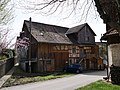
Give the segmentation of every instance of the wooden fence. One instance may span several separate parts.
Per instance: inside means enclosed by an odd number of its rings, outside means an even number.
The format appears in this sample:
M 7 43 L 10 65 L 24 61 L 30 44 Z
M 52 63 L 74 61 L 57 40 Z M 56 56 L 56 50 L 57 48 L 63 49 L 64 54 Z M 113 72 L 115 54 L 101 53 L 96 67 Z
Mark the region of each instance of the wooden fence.
M 14 65 L 14 58 L 10 58 L 5 60 L 0 61 L 0 78 L 6 74 Z

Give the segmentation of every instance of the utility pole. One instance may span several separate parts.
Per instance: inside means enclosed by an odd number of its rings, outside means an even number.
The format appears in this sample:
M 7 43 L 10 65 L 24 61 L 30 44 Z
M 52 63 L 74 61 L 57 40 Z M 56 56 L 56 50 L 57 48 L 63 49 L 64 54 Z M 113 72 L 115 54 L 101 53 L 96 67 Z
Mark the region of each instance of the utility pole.
M 31 18 L 30 16 L 29 23 L 29 34 L 30 32 L 29 37 L 29 73 L 31 73 Z

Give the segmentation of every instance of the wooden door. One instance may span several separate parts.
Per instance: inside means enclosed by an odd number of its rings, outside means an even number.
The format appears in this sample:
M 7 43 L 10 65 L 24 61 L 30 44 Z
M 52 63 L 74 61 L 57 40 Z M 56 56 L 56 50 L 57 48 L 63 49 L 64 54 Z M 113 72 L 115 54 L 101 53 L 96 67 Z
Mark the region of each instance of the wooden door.
M 56 71 L 60 71 L 63 70 L 64 66 L 65 68 L 66 62 L 67 60 L 68 62 L 69 57 L 69 53 L 67 52 L 54 52 L 55 65 L 55 69 Z

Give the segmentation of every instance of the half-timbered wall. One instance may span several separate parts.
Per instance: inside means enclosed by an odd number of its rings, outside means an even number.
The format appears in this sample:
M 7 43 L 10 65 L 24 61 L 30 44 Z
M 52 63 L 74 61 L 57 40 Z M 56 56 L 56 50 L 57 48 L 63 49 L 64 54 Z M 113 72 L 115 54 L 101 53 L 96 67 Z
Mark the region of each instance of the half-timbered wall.
M 79 47 L 77 46 L 72 45 L 70 46 L 69 47 L 69 64 L 72 64 L 80 62 L 79 61 L 79 54 L 80 56 L 79 51 Z
M 83 46 L 79 46 L 79 51 L 80 49 L 79 53 L 80 51 L 80 58 L 81 62 L 80 60 L 82 66 L 84 70 L 93 69 L 97 69 L 97 63 L 98 57 L 99 53 L 98 55 L 98 50 L 99 50 L 97 45 L 91 45 L 85 46 L 87 45 L 81 45 Z

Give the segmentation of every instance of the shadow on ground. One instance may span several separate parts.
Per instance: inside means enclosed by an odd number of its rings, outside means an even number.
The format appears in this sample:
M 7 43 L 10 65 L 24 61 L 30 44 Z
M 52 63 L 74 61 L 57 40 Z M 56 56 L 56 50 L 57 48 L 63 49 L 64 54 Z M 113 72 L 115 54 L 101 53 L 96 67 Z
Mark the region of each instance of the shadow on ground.
M 107 70 L 100 70 L 98 71 L 92 70 L 88 71 L 82 71 L 84 72 L 80 74 L 86 75 L 90 75 L 101 76 L 106 76 L 107 74 Z

